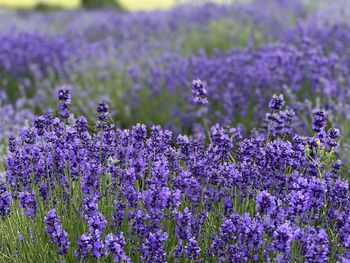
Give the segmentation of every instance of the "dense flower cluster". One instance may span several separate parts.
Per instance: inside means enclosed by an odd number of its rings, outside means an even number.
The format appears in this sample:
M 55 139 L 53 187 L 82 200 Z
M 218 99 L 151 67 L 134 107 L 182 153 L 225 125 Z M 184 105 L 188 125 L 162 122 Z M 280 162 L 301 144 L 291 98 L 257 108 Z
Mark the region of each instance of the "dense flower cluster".
M 338 260 L 348 258 L 349 252 L 348 239 L 350 235 L 347 220 L 350 209 L 348 182 L 340 178 L 341 164 L 336 158 L 334 147 L 320 137 L 323 132 L 335 141 L 339 132 L 331 128 L 328 132 L 325 126 L 325 115 L 321 110 L 314 113 L 313 124 L 317 128 L 315 136 L 307 138 L 290 131 L 287 136 L 264 129 L 255 131 L 248 137 L 238 136 L 217 125 L 210 130 L 210 141 L 209 146 L 199 139 L 181 135 L 174 139 L 172 133 L 157 126 L 152 126 L 149 137 L 146 126 L 138 124 L 127 130 L 120 129 L 104 119 L 108 114 L 108 107 L 101 103 L 98 107 L 99 121 L 104 123 L 104 128 L 92 133 L 88 133 L 86 119 L 81 117 L 69 122 L 61 114 L 61 119 L 46 115 L 39 118 L 41 124 L 25 130 L 21 138 L 17 138 L 7 158 L 7 180 L 12 194 L 19 199 L 25 215 L 38 220 L 38 203 L 45 207 L 64 205 L 62 209 L 68 213 L 79 214 L 74 220 L 87 223 L 87 229 L 75 236 L 77 248 L 74 254 L 78 260 L 106 257 L 111 254 L 116 262 L 122 260 L 129 262 L 137 258 L 146 262 L 164 262 L 172 258 L 179 260 L 186 258 L 198 261 L 208 258 L 221 262 L 270 261 L 284 262 L 304 259 L 310 262 L 327 262 L 330 258 Z M 57 246 L 60 254 L 66 253 L 70 243 L 55 210 L 50 210 L 45 217 L 46 231 Z M 275 95 L 270 104 L 276 114 L 283 114 L 283 97 Z M 62 89 L 58 94 L 61 103 L 70 99 L 69 91 Z M 29 192 L 36 188 L 40 188 L 40 195 Z M 336 236 L 329 235 L 329 229 L 340 234 Z M 341 248 L 334 244 L 343 244 Z M 73 204 L 80 204 L 80 209 Z

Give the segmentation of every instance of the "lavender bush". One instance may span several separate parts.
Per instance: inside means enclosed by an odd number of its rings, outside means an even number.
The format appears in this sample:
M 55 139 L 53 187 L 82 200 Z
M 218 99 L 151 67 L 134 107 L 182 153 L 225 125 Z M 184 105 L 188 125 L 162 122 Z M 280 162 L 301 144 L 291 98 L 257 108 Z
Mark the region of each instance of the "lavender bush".
M 2 233 L 5 238 L 1 245 L 1 259 L 44 261 L 54 257 L 66 262 L 92 261 L 113 262 L 184 262 L 188 260 L 209 262 L 286 261 L 326 262 L 345 261 L 349 258 L 347 221 L 350 205 L 349 201 L 348 181 L 342 178 L 345 174 L 337 154 L 338 130 L 328 129 L 324 112 L 314 112 L 312 125 L 315 134 L 311 137 L 303 137 L 294 132 L 291 123 L 283 117 L 290 109 L 284 107 L 283 95 L 274 95 L 270 102 L 271 112 L 266 115 L 266 128 L 254 131 L 245 137 L 236 129 L 222 127 L 218 124 L 212 127 L 206 142 L 203 137 L 173 136 L 171 132 L 154 125 L 149 131 L 145 125 L 138 124 L 129 129 L 122 130 L 110 122 L 108 108 L 104 102 L 98 106 L 98 121 L 94 127 L 89 125 L 83 116 L 70 121 L 69 105 L 71 98 L 68 90 L 59 90 L 58 95 L 60 102 L 58 106 L 59 117 L 49 114 L 37 118 L 31 127 L 22 131 L 22 136 L 11 140 L 6 163 L 6 180 L 1 189 Z M 200 81 L 194 81 L 196 88 L 200 85 Z

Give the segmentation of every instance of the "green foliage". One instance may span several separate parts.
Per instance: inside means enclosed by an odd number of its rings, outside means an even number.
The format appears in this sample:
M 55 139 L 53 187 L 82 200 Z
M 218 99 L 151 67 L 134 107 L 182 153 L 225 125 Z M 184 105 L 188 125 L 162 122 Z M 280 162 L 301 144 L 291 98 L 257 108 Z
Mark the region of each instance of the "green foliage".
M 10 77 L 5 74 L 2 74 L 0 71 L 0 77 L 2 81 L 2 88 L 5 90 L 9 101 L 13 102 L 20 97 L 20 92 L 18 83 L 15 79 Z
M 123 10 L 122 5 L 116 0 L 82 0 L 81 5 L 82 3 L 82 7 L 87 8 L 115 8 L 121 10 Z
M 254 39 L 254 44 L 257 46 L 262 43 L 263 35 L 263 31 L 257 28 L 254 29 L 252 25 L 246 24 L 240 24 L 239 22 L 229 19 L 222 19 L 220 20 L 215 20 L 211 21 L 207 30 L 194 29 L 190 31 L 183 34 L 184 39 L 185 39 L 184 43 L 183 52 L 187 55 L 195 53 L 200 49 L 204 49 L 208 55 L 213 54 L 216 49 L 221 51 L 225 51 L 231 48 L 240 47 L 245 47 L 250 39 Z M 232 36 L 237 36 L 234 40 Z
M 43 12 L 51 12 L 61 10 L 62 8 L 61 6 L 49 4 L 41 2 L 39 2 L 39 3 L 35 5 L 33 9 L 36 11 Z

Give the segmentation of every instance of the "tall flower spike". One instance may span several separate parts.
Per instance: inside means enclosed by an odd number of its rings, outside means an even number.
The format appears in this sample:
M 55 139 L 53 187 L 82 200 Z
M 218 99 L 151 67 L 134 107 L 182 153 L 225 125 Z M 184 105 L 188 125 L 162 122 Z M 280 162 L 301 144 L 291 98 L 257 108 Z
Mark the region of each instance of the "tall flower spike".
M 264 191 L 260 192 L 259 192 L 256 198 L 257 209 L 259 213 L 264 213 L 269 214 L 273 213 L 276 209 L 276 202 L 274 198 L 268 192 Z
M 91 254 L 92 257 L 96 259 L 100 258 L 100 257 L 104 256 L 104 251 L 105 245 L 103 241 L 100 236 L 98 236 L 92 233 L 84 233 L 82 236 L 78 237 L 77 241 L 76 243 L 78 248 L 77 249 L 74 253 L 74 254 L 80 262 L 85 262 L 84 259 L 88 257 Z
M 114 258 L 114 262 L 128 262 L 126 263 L 132 262 L 131 260 L 126 254 L 123 249 L 126 243 L 122 231 L 121 233 L 115 234 L 109 233 L 111 234 L 106 235 L 105 240 L 106 250 L 106 254 L 112 253 Z
M 105 130 L 107 127 L 108 108 L 108 104 L 104 102 L 100 102 L 98 105 L 97 109 L 98 115 L 98 120 L 99 120 L 96 125 L 98 129 L 100 129 Z
M 312 121 L 312 127 L 314 131 L 318 133 L 322 131 L 326 126 L 326 116 L 324 112 L 322 111 L 317 111 L 314 113 L 314 117 Z
M 98 105 L 97 109 L 98 115 L 98 119 L 101 121 L 105 121 L 107 120 L 108 110 L 108 104 L 104 102 L 100 102 Z
M 21 206 L 24 210 L 24 214 L 32 219 L 35 219 L 36 214 L 37 210 L 37 202 L 35 198 L 35 193 L 30 193 L 26 191 L 27 192 L 21 192 L 18 194 L 18 198 L 20 202 L 20 208 Z
M 44 222 L 46 226 L 45 228 L 45 232 L 49 235 L 52 242 L 58 246 L 57 253 L 61 255 L 67 253 L 70 245 L 67 232 L 62 229 L 61 219 L 57 216 L 56 211 L 57 210 L 53 209 L 49 211 L 48 212 L 44 218 Z
M 144 262 L 166 262 L 166 251 L 164 250 L 164 246 L 169 235 L 165 232 L 160 231 L 162 230 L 158 230 L 154 233 L 150 232 L 147 237 L 144 241 L 142 245 L 141 252 L 141 260 Z
M 71 102 L 71 97 L 69 89 L 65 88 L 61 88 L 63 89 L 59 89 L 57 95 L 60 102 L 59 102 L 58 106 L 58 110 L 61 118 L 66 119 L 68 119 L 70 115 L 69 109 L 69 105 Z
M 10 193 L 7 191 L 6 184 L 0 182 L 0 216 L 5 217 L 10 211 L 10 206 L 12 202 L 12 198 Z
M 193 83 L 193 87 L 192 91 L 195 96 L 194 101 L 195 103 L 204 105 L 208 103 L 207 94 L 207 90 L 205 89 L 203 84 L 201 80 L 197 79 L 198 80 L 193 80 L 192 85 Z

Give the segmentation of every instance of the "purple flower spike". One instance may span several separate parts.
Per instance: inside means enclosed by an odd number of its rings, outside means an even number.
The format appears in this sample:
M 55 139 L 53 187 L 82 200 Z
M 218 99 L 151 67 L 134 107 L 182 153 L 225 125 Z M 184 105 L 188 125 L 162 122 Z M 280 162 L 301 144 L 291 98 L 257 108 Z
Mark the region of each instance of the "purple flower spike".
M 45 228 L 45 232 L 49 235 L 52 242 L 58 246 L 57 253 L 61 255 L 66 254 L 70 245 L 67 232 L 62 229 L 62 225 L 60 219 L 57 215 L 55 209 L 53 209 L 49 211 L 48 212 L 44 218 L 44 222 L 46 226 Z
M 258 212 L 261 213 L 272 214 L 276 209 L 276 202 L 273 196 L 271 196 L 268 192 L 264 191 L 260 192 L 259 192 L 256 199 L 257 207 Z
M 126 243 L 122 231 L 121 233 L 115 234 L 109 233 L 111 234 L 106 235 L 105 240 L 106 250 L 106 254 L 112 253 L 114 258 L 114 262 L 121 262 L 132 263 L 131 259 L 127 256 L 123 249 Z
M 322 131 L 326 126 L 326 116 L 324 112 L 322 111 L 317 111 L 314 113 L 314 117 L 312 121 L 312 127 L 314 131 L 318 133 Z
M 71 102 L 71 98 L 70 91 L 71 90 L 64 88 L 58 90 L 58 98 L 60 102 L 58 105 L 58 110 L 61 118 L 66 119 L 68 119 L 70 115 L 69 106 Z
M 146 239 L 143 243 L 142 245 L 141 254 L 142 254 L 141 259 L 143 262 L 154 262 L 159 263 L 166 262 L 166 251 L 164 250 L 164 246 L 166 241 L 168 237 L 168 234 L 159 230 L 154 233 L 149 233 Z
M 24 214 L 32 219 L 34 219 L 36 215 L 37 209 L 37 202 L 34 196 L 35 195 L 34 191 L 32 194 L 28 192 L 21 192 L 18 194 L 18 198 L 20 201 L 20 205 L 24 210 Z
M 0 183 L 0 216 L 4 217 L 9 214 L 10 210 L 10 206 L 12 202 L 12 198 L 10 193 L 7 190 L 5 183 Z
M 202 84 L 201 80 L 197 79 L 198 80 L 193 80 L 192 85 L 193 83 L 193 87 L 192 91 L 195 96 L 194 101 L 194 102 L 198 104 L 202 104 L 203 105 L 208 103 L 207 95 L 207 91 L 204 87 L 203 82 Z

